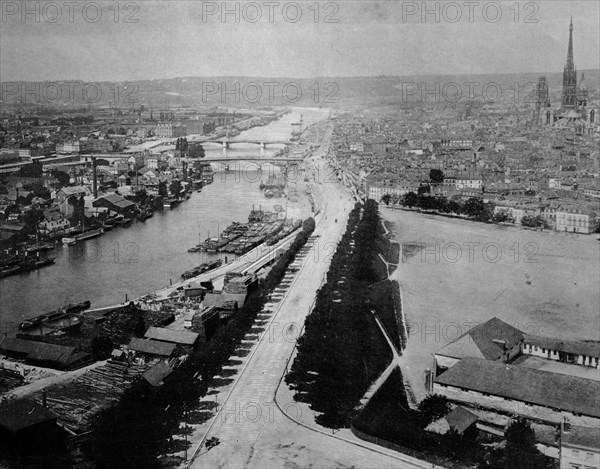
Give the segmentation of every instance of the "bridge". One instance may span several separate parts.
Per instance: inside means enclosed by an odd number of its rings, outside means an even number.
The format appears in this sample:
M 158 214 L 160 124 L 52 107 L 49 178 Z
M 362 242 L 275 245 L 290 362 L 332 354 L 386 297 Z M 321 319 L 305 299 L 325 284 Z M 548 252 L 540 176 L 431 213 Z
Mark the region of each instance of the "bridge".
M 223 138 L 211 138 L 204 140 L 197 140 L 201 143 L 212 143 L 221 144 L 224 148 L 228 148 L 232 144 L 252 144 L 257 145 L 261 148 L 265 148 L 269 145 L 288 145 L 292 142 L 284 140 L 256 140 L 244 139 L 240 140 Z
M 197 159 L 186 159 L 186 161 L 191 162 L 198 161 L 204 163 L 227 163 L 232 162 L 247 161 L 271 163 L 298 163 L 303 161 L 304 156 L 300 155 L 301 156 L 237 156 L 231 157 L 227 156 L 219 157 L 208 157 Z

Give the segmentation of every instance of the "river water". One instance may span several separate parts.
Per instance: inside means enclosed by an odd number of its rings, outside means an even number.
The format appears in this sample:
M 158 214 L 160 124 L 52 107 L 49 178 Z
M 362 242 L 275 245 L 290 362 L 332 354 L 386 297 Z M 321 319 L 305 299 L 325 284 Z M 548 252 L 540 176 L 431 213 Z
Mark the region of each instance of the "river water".
M 0 279 L 0 333 L 12 331 L 25 319 L 53 310 L 68 303 L 90 300 L 93 308 L 112 305 L 140 296 L 179 281 L 181 273 L 203 262 L 226 255 L 213 253 L 188 253 L 187 249 L 209 236 L 214 236 L 233 221 L 246 222 L 250 210 L 254 207 L 272 210 L 275 204 L 284 205 L 284 199 L 266 199 L 259 189 L 260 180 L 266 180 L 270 171 L 278 171 L 276 167 L 246 162 L 230 166 L 230 171 L 217 171 L 213 182 L 174 209 L 155 212 L 154 216 L 144 222 L 135 221 L 127 228 L 117 227 L 100 237 L 69 247 L 58 246 L 51 255 L 56 257 L 56 264 L 28 273 Z M 327 110 L 299 108 L 268 125 L 243 131 L 240 135 L 249 139 L 286 140 L 291 137 L 292 123 L 299 121 L 301 115 L 306 126 L 328 116 Z M 236 144 L 227 149 L 228 156 L 259 156 L 261 150 L 255 145 Z M 219 144 L 205 144 L 206 157 L 221 156 L 223 151 Z M 264 149 L 264 156 L 274 155 L 283 146 L 275 144 Z

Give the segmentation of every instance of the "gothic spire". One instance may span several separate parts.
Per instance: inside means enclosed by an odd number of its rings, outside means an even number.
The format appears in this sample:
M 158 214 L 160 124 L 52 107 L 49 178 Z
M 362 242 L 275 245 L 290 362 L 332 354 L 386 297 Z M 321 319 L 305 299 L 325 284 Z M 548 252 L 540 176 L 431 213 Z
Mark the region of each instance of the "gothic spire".
M 563 110 L 568 110 L 572 109 L 577 110 L 578 106 L 577 95 L 577 76 L 574 63 L 573 44 L 573 27 L 572 16 L 571 18 L 569 29 L 569 39 L 567 59 L 564 69 L 563 76 L 562 105 Z
M 571 18 L 569 30 L 569 39 L 568 50 L 567 61 L 566 66 L 568 70 L 574 70 L 574 66 L 573 47 L 573 28 L 572 15 Z

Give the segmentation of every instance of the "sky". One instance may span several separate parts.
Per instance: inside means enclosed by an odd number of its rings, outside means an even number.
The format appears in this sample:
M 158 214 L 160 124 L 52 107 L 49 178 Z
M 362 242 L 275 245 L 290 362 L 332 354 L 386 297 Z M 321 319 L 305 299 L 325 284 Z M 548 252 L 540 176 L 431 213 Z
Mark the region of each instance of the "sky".
M 598 0 L 576 1 L 545 0 L 532 2 L 502 1 L 404 1 L 344 0 L 333 2 L 298 1 L 216 2 L 196 1 L 35 1 L 27 2 L 0 0 L 0 81 L 59 81 L 63 80 L 120 81 L 182 77 L 236 76 L 305 78 L 320 77 L 398 75 L 515 73 L 549 73 L 562 71 L 566 59 L 569 21 L 573 16 L 576 69 L 600 69 L 600 4 Z M 224 8 L 232 12 L 222 16 Z

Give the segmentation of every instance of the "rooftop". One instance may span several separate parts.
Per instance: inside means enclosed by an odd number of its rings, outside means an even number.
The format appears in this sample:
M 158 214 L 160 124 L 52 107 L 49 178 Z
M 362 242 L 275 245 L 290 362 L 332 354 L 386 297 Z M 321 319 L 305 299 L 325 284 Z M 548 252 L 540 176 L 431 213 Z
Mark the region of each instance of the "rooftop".
M 172 354 L 176 346 L 176 343 L 170 343 L 153 340 L 150 340 L 138 338 L 132 338 L 130 342 L 127 347 L 130 350 L 137 352 L 168 357 Z
M 600 358 L 600 342 L 596 341 L 570 340 L 564 340 L 560 339 L 529 335 L 525 335 L 524 339 L 524 343 L 534 345 L 542 348 L 591 357 L 596 357 Z
M 186 331 L 181 331 L 163 328 L 154 327 L 150 327 L 144 336 L 148 339 L 153 339 L 159 341 L 168 342 L 185 345 L 194 345 L 199 337 L 199 334 Z
M 480 358 L 466 357 L 440 375 L 435 379 L 436 383 L 503 397 L 509 399 L 567 411 L 578 414 L 600 418 L 600 382 L 588 379 L 488 361 Z
M 21 399 L 0 406 L 0 427 L 4 428 L 10 432 L 14 433 L 31 426 L 47 421 L 56 419 L 56 414 L 32 400 L 26 399 Z
M 498 360 L 504 355 L 505 351 L 511 348 L 522 340 L 524 336 L 520 330 L 495 317 L 469 330 L 437 351 L 436 354 L 455 358 L 462 358 L 468 356 L 483 358 L 487 360 Z
M 600 450 L 600 427 L 590 428 L 572 425 L 568 432 L 563 430 L 561 437 L 562 445 L 572 446 L 590 449 Z

